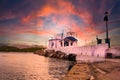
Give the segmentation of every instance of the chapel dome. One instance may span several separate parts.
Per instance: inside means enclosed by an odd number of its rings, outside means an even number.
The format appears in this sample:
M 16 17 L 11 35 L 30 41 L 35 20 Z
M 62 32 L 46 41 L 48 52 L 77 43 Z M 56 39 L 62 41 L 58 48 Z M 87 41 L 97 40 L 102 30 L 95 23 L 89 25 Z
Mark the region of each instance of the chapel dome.
M 79 41 L 77 39 L 71 36 L 67 36 L 69 37 L 65 37 L 64 40 L 67 41 L 65 40 L 75 41 Z

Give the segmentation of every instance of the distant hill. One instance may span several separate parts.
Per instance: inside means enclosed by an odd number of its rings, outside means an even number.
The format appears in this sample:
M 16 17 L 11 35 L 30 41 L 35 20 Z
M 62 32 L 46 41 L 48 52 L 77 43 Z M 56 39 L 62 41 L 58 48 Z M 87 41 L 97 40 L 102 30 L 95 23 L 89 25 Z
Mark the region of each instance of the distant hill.
M 38 50 L 44 50 L 46 48 L 42 47 L 33 47 L 21 48 L 16 47 L 12 46 L 4 45 L 2 46 L 0 46 L 0 51 L 3 52 L 34 52 Z
M 0 46 L 5 46 L 9 44 L 1 43 L 0 42 Z

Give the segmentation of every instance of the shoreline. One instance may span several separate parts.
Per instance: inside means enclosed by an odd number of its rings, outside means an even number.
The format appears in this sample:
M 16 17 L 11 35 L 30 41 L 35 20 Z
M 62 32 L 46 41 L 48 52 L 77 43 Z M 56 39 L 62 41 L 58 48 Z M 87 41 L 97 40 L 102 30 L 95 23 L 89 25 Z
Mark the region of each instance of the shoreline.
M 107 61 L 96 63 L 78 63 L 73 66 L 69 72 L 68 70 L 68 73 L 60 80 L 119 80 L 120 72 L 120 60 L 117 60 L 115 63 L 115 60 L 111 61 L 109 60 L 105 60 Z
M 68 68 L 69 71 L 68 72 L 65 76 L 60 79 L 61 80 L 119 80 L 120 72 L 120 59 L 106 59 L 103 61 L 99 61 L 90 63 L 88 62 L 89 63 L 84 62 L 80 62 L 80 63 L 73 60 L 73 64 L 71 64 Z M 44 52 L 39 51 L 34 53 L 35 54 L 36 54 L 51 58 L 56 58 L 64 60 L 72 61 L 72 59 L 71 60 L 68 58 L 71 58 L 68 54 L 67 56 L 65 55 L 63 54 L 65 53 L 52 51 Z
M 66 53 L 59 51 L 52 50 L 48 50 L 44 51 L 38 50 L 39 51 L 35 51 L 34 54 L 40 55 L 46 57 L 52 58 L 56 58 L 70 61 L 76 61 L 76 55 L 75 54 L 71 54 L 67 55 Z

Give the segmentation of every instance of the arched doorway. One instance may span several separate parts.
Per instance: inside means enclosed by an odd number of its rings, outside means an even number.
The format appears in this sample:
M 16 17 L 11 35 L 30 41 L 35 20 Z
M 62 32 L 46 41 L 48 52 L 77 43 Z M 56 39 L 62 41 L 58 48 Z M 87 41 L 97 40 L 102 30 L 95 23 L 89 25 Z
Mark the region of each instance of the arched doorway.
M 64 46 L 69 46 L 69 42 L 67 41 L 65 41 L 64 44 Z

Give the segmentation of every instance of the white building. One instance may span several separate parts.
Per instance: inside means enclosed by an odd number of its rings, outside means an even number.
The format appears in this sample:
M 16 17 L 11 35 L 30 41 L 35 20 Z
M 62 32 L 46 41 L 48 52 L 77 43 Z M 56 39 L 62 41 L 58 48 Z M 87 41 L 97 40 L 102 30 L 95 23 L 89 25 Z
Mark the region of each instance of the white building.
M 78 41 L 76 37 L 75 36 L 75 32 L 70 32 L 72 31 L 68 32 L 67 33 L 65 37 L 62 33 L 61 36 L 62 37 L 58 38 L 50 39 L 49 41 L 49 45 L 47 49 L 48 50 L 52 50 L 65 52 L 67 55 L 73 53 L 71 54 L 75 54 L 77 55 L 76 60 L 79 61 L 79 60 L 86 61 L 94 62 L 97 61 L 105 60 L 105 57 L 106 49 L 108 49 L 108 45 L 106 44 L 101 44 L 89 46 L 78 46 L 77 43 Z
M 68 47 L 73 46 L 77 46 L 77 41 L 78 41 L 73 35 L 76 33 L 72 32 L 68 32 L 66 37 L 61 36 L 61 38 L 50 39 L 49 42 L 49 48 L 56 48 L 67 47 L 70 46 Z

